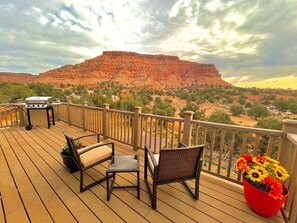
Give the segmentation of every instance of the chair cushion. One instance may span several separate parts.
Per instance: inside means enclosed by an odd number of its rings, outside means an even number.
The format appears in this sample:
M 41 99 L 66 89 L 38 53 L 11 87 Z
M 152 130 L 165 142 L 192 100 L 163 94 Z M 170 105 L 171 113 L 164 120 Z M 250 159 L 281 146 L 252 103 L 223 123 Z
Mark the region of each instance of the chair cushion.
M 104 159 L 112 156 L 112 149 L 108 146 L 102 146 L 95 148 L 85 153 L 80 155 L 81 162 L 83 167 L 86 167 L 92 164 Z M 88 147 L 84 147 L 84 148 L 78 150 L 79 155 L 82 151 L 88 149 Z M 100 145 L 100 143 L 97 144 Z M 95 145 L 90 145 L 93 146 Z
M 148 162 L 152 170 L 153 172 L 154 170 L 154 166 L 150 156 L 148 154 Z M 159 162 L 159 158 L 160 154 L 153 154 L 154 157 L 157 164 L 158 166 Z

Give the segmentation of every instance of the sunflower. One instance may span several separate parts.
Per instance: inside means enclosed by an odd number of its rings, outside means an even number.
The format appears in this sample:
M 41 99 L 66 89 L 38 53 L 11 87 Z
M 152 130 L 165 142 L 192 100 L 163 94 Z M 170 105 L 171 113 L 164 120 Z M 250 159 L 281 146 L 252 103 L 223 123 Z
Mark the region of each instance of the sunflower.
M 257 156 L 256 156 L 252 158 L 252 161 L 256 164 L 266 167 L 268 164 L 269 163 L 265 157 Z
M 279 164 L 279 161 L 276 160 L 269 157 L 270 156 L 265 156 L 266 160 L 271 163 L 274 164 Z
M 275 168 L 274 171 L 275 174 L 277 179 L 284 181 L 289 177 L 289 174 L 288 173 L 282 166 L 278 165 L 274 165 Z
M 264 180 L 265 179 L 265 175 L 262 174 L 264 173 L 257 168 L 253 168 L 251 169 L 247 172 L 247 179 L 248 177 L 251 181 L 256 182 L 260 182 Z
M 243 177 L 250 183 L 257 188 L 268 193 L 272 197 L 275 199 L 282 199 L 284 195 L 283 196 L 284 189 L 283 185 L 280 181 L 285 181 L 289 175 L 287 171 L 280 165 L 279 161 L 276 160 L 267 156 L 253 156 L 245 154 L 238 158 L 236 166 L 238 170 L 244 172 Z
M 255 166 L 254 169 L 259 171 L 261 173 L 261 177 L 262 175 L 264 179 L 265 178 L 268 176 L 268 173 L 266 169 L 262 166 Z

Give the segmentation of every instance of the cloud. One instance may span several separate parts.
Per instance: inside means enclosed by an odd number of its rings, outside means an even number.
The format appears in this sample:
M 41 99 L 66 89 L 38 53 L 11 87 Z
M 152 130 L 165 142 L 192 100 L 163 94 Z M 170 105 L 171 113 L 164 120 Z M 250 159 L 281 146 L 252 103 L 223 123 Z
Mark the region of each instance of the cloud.
M 105 50 L 121 50 L 155 54 L 169 54 L 178 56 L 182 59 L 190 60 L 201 63 L 211 63 L 215 64 L 224 78 L 234 83 L 251 80 L 261 80 L 270 77 L 283 77 L 292 75 L 296 73 L 297 44 L 296 40 L 297 32 L 297 4 L 296 0 L 274 1 L 269 2 L 256 0 L 242 1 L 216 0 L 180 0 L 170 1 L 148 0 L 137 0 L 133 1 L 125 0 L 112 1 L 106 0 L 99 1 L 63 0 L 42 1 L 38 0 L 1 0 L 0 5 L 0 51 L 0 71 L 23 72 L 30 72 L 35 74 L 67 64 L 74 64 L 101 54 Z

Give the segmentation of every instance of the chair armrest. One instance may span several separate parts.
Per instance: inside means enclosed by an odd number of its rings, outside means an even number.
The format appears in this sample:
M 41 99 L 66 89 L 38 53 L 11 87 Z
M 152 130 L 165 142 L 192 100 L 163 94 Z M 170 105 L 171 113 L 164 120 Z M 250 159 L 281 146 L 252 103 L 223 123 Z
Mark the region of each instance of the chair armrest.
M 145 145 L 145 152 L 147 157 L 147 153 L 149 155 L 155 168 L 158 166 L 154 156 L 153 155 L 152 151 L 151 150 L 148 146 L 149 145 Z
M 102 135 L 102 134 L 98 132 L 96 133 L 95 133 L 84 135 L 73 139 L 76 140 L 88 137 L 93 136 L 97 136 L 97 142 L 100 142 L 100 135 Z
M 188 147 L 185 143 L 181 142 L 180 141 L 178 147 L 180 148 L 184 147 Z
M 78 156 L 79 156 L 87 152 L 96 148 L 108 145 L 112 145 L 112 155 L 114 155 L 114 142 L 104 142 L 106 143 L 102 143 L 98 144 L 99 143 L 90 146 L 86 149 L 84 149 L 82 148 L 83 151 L 78 151 Z

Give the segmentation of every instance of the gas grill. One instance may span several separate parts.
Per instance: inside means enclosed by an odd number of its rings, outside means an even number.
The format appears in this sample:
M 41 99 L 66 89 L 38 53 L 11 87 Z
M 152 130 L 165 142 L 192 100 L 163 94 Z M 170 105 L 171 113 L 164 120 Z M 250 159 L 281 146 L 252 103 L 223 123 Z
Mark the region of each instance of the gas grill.
M 47 126 L 49 129 L 51 124 L 55 125 L 54 116 L 54 111 L 51 100 L 51 97 L 41 96 L 36 96 L 32 97 L 26 98 L 26 104 L 25 106 L 27 110 L 28 124 L 29 125 L 25 128 L 29 130 L 34 126 Z
M 51 97 L 47 97 L 41 96 L 39 97 L 36 96 L 32 97 L 26 98 L 26 108 L 44 108 L 48 107 L 49 104 L 51 104 L 51 100 L 50 102 Z

